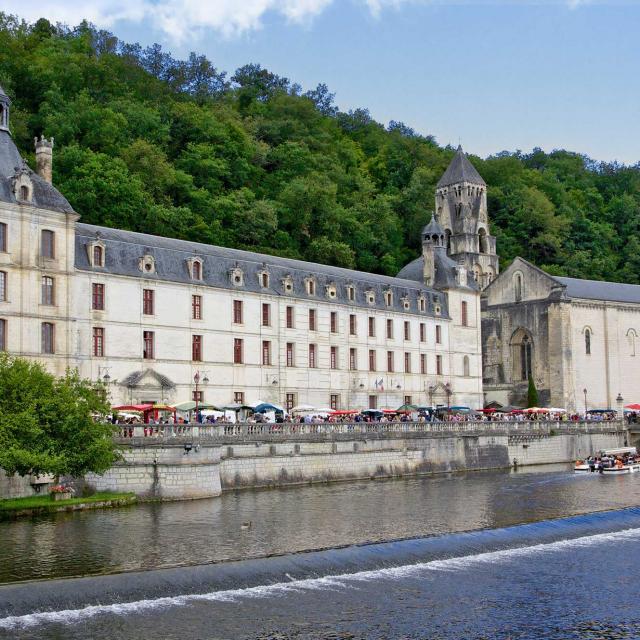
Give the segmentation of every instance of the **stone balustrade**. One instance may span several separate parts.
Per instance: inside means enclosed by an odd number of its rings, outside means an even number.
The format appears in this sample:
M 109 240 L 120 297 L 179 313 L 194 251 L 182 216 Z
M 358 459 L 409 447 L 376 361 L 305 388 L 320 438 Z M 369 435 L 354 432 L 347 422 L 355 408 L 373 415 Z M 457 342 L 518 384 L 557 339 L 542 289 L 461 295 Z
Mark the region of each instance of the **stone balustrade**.
M 480 435 L 484 436 L 501 435 L 547 435 L 581 433 L 621 433 L 627 428 L 619 421 L 594 422 L 541 421 L 505 422 L 471 421 L 453 422 L 369 422 L 347 423 L 259 423 L 205 424 L 121 425 L 115 439 L 121 444 L 160 444 L 194 442 L 217 444 L 230 444 L 234 442 L 249 441 L 319 440 L 349 437 L 357 438 L 402 436 L 415 437 L 434 435 Z

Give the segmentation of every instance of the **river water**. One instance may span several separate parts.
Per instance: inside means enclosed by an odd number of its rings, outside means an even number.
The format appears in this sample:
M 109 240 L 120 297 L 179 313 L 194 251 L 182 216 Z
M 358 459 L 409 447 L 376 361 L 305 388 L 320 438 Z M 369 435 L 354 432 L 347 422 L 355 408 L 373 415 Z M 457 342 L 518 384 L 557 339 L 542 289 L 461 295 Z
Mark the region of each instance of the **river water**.
M 0 587 L 0 638 L 86 638 L 111 640 L 249 638 L 582 638 L 640 638 L 637 607 L 640 590 L 636 567 L 640 546 L 640 474 L 610 478 L 595 474 L 580 476 L 563 466 L 531 470 L 461 474 L 431 478 L 334 484 L 228 494 L 219 499 L 178 503 L 150 504 L 104 511 L 60 514 L 31 521 L 1 524 L 0 581 L 10 583 Z

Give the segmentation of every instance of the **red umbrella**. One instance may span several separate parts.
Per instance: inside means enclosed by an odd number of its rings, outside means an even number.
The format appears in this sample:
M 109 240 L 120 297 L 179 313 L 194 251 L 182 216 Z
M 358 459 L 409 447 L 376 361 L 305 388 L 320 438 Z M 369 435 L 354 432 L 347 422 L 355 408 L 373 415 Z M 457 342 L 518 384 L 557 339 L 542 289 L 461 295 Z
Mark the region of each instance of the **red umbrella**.
M 626 404 L 624 408 L 629 409 L 635 411 L 640 411 L 640 404 L 638 403 L 633 403 L 628 405 L 627 406 Z

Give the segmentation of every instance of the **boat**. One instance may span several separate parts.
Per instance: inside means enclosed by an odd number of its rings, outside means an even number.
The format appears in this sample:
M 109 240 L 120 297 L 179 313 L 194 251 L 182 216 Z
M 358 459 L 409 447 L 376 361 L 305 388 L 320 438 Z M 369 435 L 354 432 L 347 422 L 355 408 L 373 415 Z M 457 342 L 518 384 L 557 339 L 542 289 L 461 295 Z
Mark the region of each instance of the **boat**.
M 592 470 L 590 466 L 587 462 L 582 460 L 577 460 L 574 466 L 574 472 L 579 473 L 589 472 Z
M 637 472 L 640 472 L 640 462 L 634 462 L 636 461 L 626 464 L 615 464 L 611 467 L 607 467 L 603 468 L 603 474 L 608 475 L 619 475 Z

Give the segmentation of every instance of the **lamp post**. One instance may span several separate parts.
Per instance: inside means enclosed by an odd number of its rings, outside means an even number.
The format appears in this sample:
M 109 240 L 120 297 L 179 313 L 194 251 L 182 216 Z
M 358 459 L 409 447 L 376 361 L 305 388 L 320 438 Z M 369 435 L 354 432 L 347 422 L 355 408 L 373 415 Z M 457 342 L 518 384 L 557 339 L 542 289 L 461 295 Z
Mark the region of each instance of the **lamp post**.
M 447 411 L 448 419 L 450 419 L 450 406 L 451 402 L 450 401 L 452 393 L 451 383 L 447 382 L 444 387 L 447 398 Z
M 586 386 L 583 390 L 584 398 L 585 413 L 585 417 L 586 419 L 587 411 L 587 390 Z
M 200 381 L 200 372 L 196 371 L 194 375 L 195 391 L 194 397 L 195 401 L 195 408 L 196 422 L 198 422 L 199 391 L 198 388 Z M 206 385 L 209 381 L 206 372 L 202 372 L 204 373 L 202 381 L 203 385 Z

